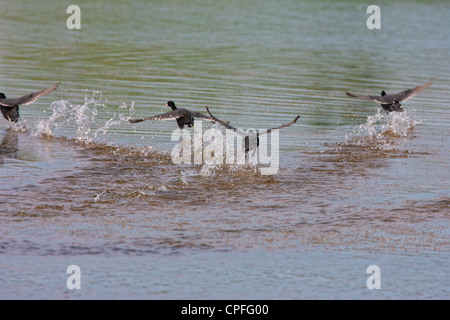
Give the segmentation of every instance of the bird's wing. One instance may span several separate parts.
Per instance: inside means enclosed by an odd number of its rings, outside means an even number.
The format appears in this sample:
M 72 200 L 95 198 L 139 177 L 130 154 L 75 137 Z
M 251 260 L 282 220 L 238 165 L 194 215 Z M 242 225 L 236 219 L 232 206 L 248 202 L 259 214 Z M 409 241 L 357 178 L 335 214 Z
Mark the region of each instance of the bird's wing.
M 235 131 L 241 131 L 236 128 L 228 124 L 230 123 L 223 121 L 219 119 L 214 116 L 213 116 L 208 107 L 206 107 L 206 109 L 209 114 L 213 120 L 214 121 L 220 124 L 226 128 Z
M 384 96 L 362 95 L 358 95 L 347 92 L 346 93 L 347 95 L 353 97 L 359 98 L 359 99 L 371 101 L 379 103 L 385 103 L 389 102 L 390 99 L 387 99 L 385 98 L 390 96 Z
M 173 111 L 169 112 L 153 116 L 137 119 L 130 119 L 129 122 L 134 123 L 136 123 L 148 120 L 156 120 L 161 121 L 178 119 L 181 116 L 176 112 Z
M 395 96 L 395 101 L 405 101 L 412 97 L 416 95 L 427 88 L 432 84 L 433 80 L 432 78 L 431 80 L 423 85 L 415 87 L 415 88 L 405 90 L 394 95 L 392 96 Z
M 190 112 L 190 114 L 194 117 L 200 118 L 203 119 L 214 122 L 217 121 L 212 118 L 208 117 L 203 114 L 199 112 Z
M 268 129 L 265 133 L 268 134 L 273 130 L 275 130 L 283 128 L 288 127 L 297 122 L 297 121 L 300 117 L 300 115 L 297 115 L 295 119 L 292 121 L 288 123 L 287 123 L 275 128 Z M 262 134 L 264 134 L 263 132 Z
M 207 110 L 209 114 L 213 120 L 219 123 L 228 129 L 230 129 L 239 133 L 240 133 L 243 131 L 233 127 L 226 122 L 223 121 L 213 116 L 208 107 L 206 107 Z M 282 125 L 278 127 L 269 129 L 267 131 L 261 134 L 267 134 L 271 132 L 273 130 L 284 128 L 290 126 L 295 123 L 297 122 L 297 121 L 300 117 L 298 114 L 295 119 L 292 121 L 288 123 Z
M 57 84 L 50 88 L 46 89 L 23 96 L 18 98 L 8 99 L 0 99 L 0 105 L 7 107 L 11 107 L 19 105 L 27 105 L 32 103 L 36 101 L 42 96 L 49 93 L 54 90 L 59 86 L 59 81 Z

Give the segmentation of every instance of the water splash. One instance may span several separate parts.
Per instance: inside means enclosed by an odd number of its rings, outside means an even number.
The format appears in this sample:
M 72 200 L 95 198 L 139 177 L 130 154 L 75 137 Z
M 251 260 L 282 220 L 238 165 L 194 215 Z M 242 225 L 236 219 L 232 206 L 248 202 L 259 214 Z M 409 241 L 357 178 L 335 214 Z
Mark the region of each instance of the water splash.
M 12 122 L 11 121 L 10 127 L 9 127 L 6 129 L 7 131 L 10 130 L 14 132 L 26 132 L 28 131 L 28 127 L 25 121 L 21 118 L 20 117 L 16 123 Z
M 209 164 L 205 163 L 202 167 L 200 172 L 200 176 L 207 177 L 213 177 L 215 176 L 215 172 L 218 166 L 218 164 Z
M 422 120 L 408 117 L 407 111 L 402 113 L 394 112 L 386 116 L 387 120 L 384 129 L 384 134 L 389 134 L 400 137 L 405 137 L 413 131 L 414 127 L 422 122 Z
M 102 101 L 102 97 L 96 98 L 95 93 L 90 97 L 85 96 L 84 103 L 78 105 L 74 105 L 65 100 L 55 101 L 51 104 L 49 110 L 45 110 L 46 113 L 50 111 L 51 115 L 46 119 L 39 120 L 35 126 L 30 130 L 32 135 L 37 136 L 54 136 L 58 135 L 60 130 L 64 131 L 62 135 L 73 135 L 73 131 L 69 132 L 66 130 L 74 129 L 75 133 L 75 139 L 80 142 L 91 143 L 97 140 L 100 134 L 108 134 L 110 127 L 119 126 L 121 122 L 128 121 L 134 113 L 134 100 L 129 108 L 124 104 L 119 107 L 122 109 L 128 109 L 129 114 L 117 113 L 110 114 L 107 110 L 107 106 Z M 105 114 L 110 119 L 105 120 Z
M 187 185 L 189 183 L 188 180 L 189 177 L 194 177 L 199 175 L 196 171 L 190 170 L 184 170 L 180 172 L 179 180 L 184 184 Z
M 95 203 L 99 202 L 101 197 L 106 193 L 106 190 L 103 190 L 101 193 L 97 194 L 94 200 Z
M 392 139 L 390 138 L 405 138 L 412 132 L 415 126 L 421 122 L 421 120 L 410 117 L 406 111 L 402 112 L 393 112 L 389 114 L 383 114 L 379 109 L 375 115 L 371 116 L 367 116 L 366 122 L 355 128 L 351 134 L 345 136 L 345 141 L 362 145 L 371 144 L 380 147 L 391 145 Z
M 384 119 L 385 116 L 378 110 L 376 114 L 372 116 L 367 116 L 367 118 L 366 122 L 355 129 L 354 133 L 370 137 L 374 137 L 380 134 L 381 131 L 380 128 L 382 126 L 377 123 L 381 120 Z
M 38 122 L 35 127 L 31 130 L 31 134 L 35 136 L 53 136 L 54 128 L 59 127 L 61 119 L 65 119 L 70 113 L 73 107 L 69 102 L 64 100 L 59 100 L 61 101 L 56 101 L 51 104 L 50 108 L 52 111 L 52 115 L 47 119 L 43 119 Z

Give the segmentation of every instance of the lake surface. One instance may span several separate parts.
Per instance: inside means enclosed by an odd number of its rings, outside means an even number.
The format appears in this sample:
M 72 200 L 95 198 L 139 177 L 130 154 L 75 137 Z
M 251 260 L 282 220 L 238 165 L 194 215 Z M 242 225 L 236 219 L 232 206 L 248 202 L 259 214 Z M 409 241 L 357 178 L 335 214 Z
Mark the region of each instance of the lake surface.
M 381 30 L 368 30 L 366 6 L 355 1 L 182 1 L 80 2 L 81 30 L 66 27 L 68 1 L 0 1 L 0 91 L 13 98 L 46 88 L 60 81 L 60 87 L 32 104 L 20 107 L 22 120 L 15 126 L 0 118 L 0 299 L 427 299 L 450 299 L 449 236 L 450 193 L 450 30 L 448 26 L 450 3 L 442 1 L 381 1 Z M 279 164 L 276 175 L 261 175 L 262 164 L 175 164 L 170 154 L 179 141 L 170 139 L 177 128 L 175 120 L 132 124 L 128 120 L 167 112 L 166 100 L 174 100 L 177 106 L 206 114 L 205 105 L 219 118 L 240 128 L 269 129 L 302 117 L 292 126 L 279 130 Z M 383 90 L 393 93 L 426 83 L 433 77 L 432 86 L 404 103 L 405 112 L 386 115 L 378 104 L 349 97 L 344 92 L 378 95 Z M 66 267 L 76 264 L 81 268 L 81 290 L 68 290 Z M 369 290 L 366 285 L 370 264 L 381 268 L 381 290 Z M 217 124 L 198 120 L 190 133 L 199 128 L 226 131 Z

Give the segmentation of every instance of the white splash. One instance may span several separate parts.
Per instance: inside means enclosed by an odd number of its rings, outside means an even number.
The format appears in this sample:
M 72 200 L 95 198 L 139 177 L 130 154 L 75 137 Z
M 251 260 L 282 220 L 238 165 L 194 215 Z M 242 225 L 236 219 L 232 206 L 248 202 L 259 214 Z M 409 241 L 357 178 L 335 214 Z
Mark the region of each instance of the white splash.
M 380 112 L 379 108 L 377 112 L 375 115 L 371 116 L 367 116 L 367 118 L 366 123 L 363 124 L 356 128 L 355 133 L 362 134 L 366 136 L 373 137 L 379 135 L 381 131 L 380 128 L 381 125 L 377 125 L 377 124 L 380 120 L 384 119 L 384 115 L 380 113 Z
M 31 129 L 31 134 L 35 136 L 41 136 L 45 135 L 49 136 L 53 136 L 54 128 L 59 127 L 61 120 L 67 118 L 73 108 L 69 102 L 64 100 L 59 100 L 61 101 L 56 101 L 51 104 L 50 108 L 52 112 L 51 116 L 47 119 L 43 119 L 39 120 L 35 127 Z
M 101 197 L 106 193 L 106 190 L 103 190 L 102 192 L 97 195 L 96 196 L 94 201 L 97 202 L 99 202 Z
M 198 173 L 196 171 L 190 170 L 184 170 L 186 171 L 181 171 L 180 174 L 179 180 L 184 184 L 188 184 L 188 178 L 192 176 L 198 176 Z
M 25 121 L 21 118 L 20 117 L 16 123 L 12 122 L 10 123 L 10 127 L 5 130 L 9 130 L 17 132 L 26 132 L 29 130 L 27 125 Z
M 93 137 L 90 136 L 92 123 L 94 122 L 95 118 L 98 114 L 97 107 L 94 98 L 89 99 L 85 96 L 85 103 L 74 108 L 74 115 L 76 120 L 77 128 L 77 140 L 81 141 L 90 142 L 92 141 Z M 89 106 L 92 104 L 92 107 Z
M 422 120 L 411 118 L 408 116 L 407 111 L 402 112 L 404 113 L 394 112 L 390 113 L 386 118 L 387 120 L 385 125 L 384 130 L 390 132 L 395 135 L 402 137 L 406 137 L 416 125 L 421 123 Z
M 202 168 L 199 174 L 204 177 L 212 177 L 215 175 L 215 171 L 218 165 L 216 164 L 210 164 L 204 163 L 206 164 L 203 164 Z
M 105 114 L 108 115 L 107 107 L 102 101 L 101 96 L 98 100 L 94 95 L 90 97 L 85 96 L 84 103 L 79 105 L 74 105 L 65 100 L 55 101 L 50 105 L 50 109 L 44 112 L 52 112 L 49 118 L 39 120 L 35 126 L 30 130 L 32 135 L 39 136 L 54 136 L 58 134 L 58 129 L 63 128 L 66 134 L 69 129 L 75 129 L 75 136 L 76 140 L 87 143 L 90 143 L 96 140 L 100 134 L 106 135 L 111 127 L 118 126 L 122 122 L 128 121 L 134 113 L 134 101 L 129 110 L 129 115 L 113 113 L 108 120 L 104 120 Z M 120 108 L 128 109 L 124 103 Z
M 355 128 L 353 132 L 345 137 L 346 140 L 351 140 L 354 144 L 356 136 L 360 138 L 357 141 L 364 144 L 367 139 L 377 141 L 382 144 L 387 144 L 388 142 L 387 136 L 401 138 L 407 137 L 414 127 L 421 122 L 421 120 L 409 117 L 407 111 L 401 112 L 393 112 L 389 114 L 383 114 L 380 108 L 374 116 L 368 116 L 365 123 Z

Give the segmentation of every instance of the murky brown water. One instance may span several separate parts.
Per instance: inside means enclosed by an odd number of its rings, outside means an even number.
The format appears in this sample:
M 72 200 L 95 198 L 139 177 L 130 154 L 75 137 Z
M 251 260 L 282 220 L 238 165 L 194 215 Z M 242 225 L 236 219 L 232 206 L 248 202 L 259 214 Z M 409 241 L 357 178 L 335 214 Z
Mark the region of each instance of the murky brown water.
M 3 138 L 3 151 L 2 180 L 11 187 L 2 188 L 0 195 L 5 201 L 2 207 L 6 224 L 13 223 L 15 228 L 4 234 L 3 240 L 7 249 L 12 251 L 18 242 L 17 235 L 40 229 L 51 225 L 52 233 L 39 235 L 36 240 L 42 243 L 42 248 L 35 248 L 42 254 L 66 250 L 68 233 L 82 250 L 120 251 L 153 249 L 208 248 L 222 250 L 258 247 L 283 248 L 317 244 L 350 248 L 368 247 L 374 250 L 416 250 L 415 246 L 436 250 L 448 245 L 445 224 L 449 211 L 449 198 L 444 195 L 435 197 L 418 194 L 425 185 L 445 186 L 448 181 L 434 182 L 435 178 L 426 172 L 422 175 L 403 170 L 401 163 L 419 163 L 433 155 L 427 152 L 396 149 L 396 137 L 382 138 L 383 146 L 377 138 L 364 138 L 327 146 L 316 152 L 290 152 L 282 162 L 279 173 L 273 176 L 263 176 L 253 167 L 220 166 L 208 169 L 207 174 L 202 174 L 202 165 L 174 165 L 169 154 L 146 148 L 114 147 L 62 138 L 30 136 L 26 133 L 9 131 Z M 429 223 L 436 224 L 437 229 L 430 228 Z

